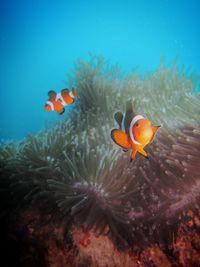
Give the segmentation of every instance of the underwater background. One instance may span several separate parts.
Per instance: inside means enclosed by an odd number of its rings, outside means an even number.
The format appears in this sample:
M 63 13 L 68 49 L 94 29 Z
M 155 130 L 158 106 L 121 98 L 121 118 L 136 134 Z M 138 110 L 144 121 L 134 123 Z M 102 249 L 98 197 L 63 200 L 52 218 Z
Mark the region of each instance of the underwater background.
M 199 1 L 130 1 L 86 2 L 50 1 L 1 1 L 1 80 L 1 132 L 0 155 L 0 261 L 3 267 L 138 267 L 200 267 L 200 68 L 198 48 L 199 40 Z M 135 148 L 133 136 L 138 142 L 140 137 L 135 124 L 133 132 L 119 133 L 119 115 L 126 111 L 133 123 L 136 114 L 140 114 L 149 120 L 157 131 L 155 137 L 144 147 L 147 155 L 139 149 L 131 162 L 131 150 Z M 54 90 L 58 92 L 65 87 L 75 88 L 78 94 L 73 104 L 67 106 L 64 114 L 59 115 L 55 112 L 45 112 L 45 104 L 48 99 L 48 90 Z M 123 139 L 131 141 L 132 147 L 122 144 Z
M 1 77 L 0 86 L 1 98 L 0 110 L 1 116 L 0 137 L 2 142 L 12 139 L 18 140 L 47 126 L 53 126 L 55 120 L 64 119 L 54 114 L 44 113 L 44 105 L 47 99 L 47 92 L 53 89 L 57 91 L 70 86 L 66 75 L 70 73 L 77 59 L 88 59 L 90 52 L 94 55 L 102 55 L 112 63 L 120 66 L 123 73 L 127 74 L 137 66 L 142 74 L 147 70 L 153 71 L 158 67 L 161 57 L 165 58 L 166 63 L 171 62 L 175 57 L 179 56 L 179 64 L 200 72 L 199 50 L 200 36 L 199 32 L 200 22 L 199 14 L 200 4 L 198 0 L 174 0 L 156 0 L 150 1 L 146 0 L 118 1 L 66 1 L 27 1 L 1 0 L 0 15 L 1 24 L 0 31 L 0 69 Z

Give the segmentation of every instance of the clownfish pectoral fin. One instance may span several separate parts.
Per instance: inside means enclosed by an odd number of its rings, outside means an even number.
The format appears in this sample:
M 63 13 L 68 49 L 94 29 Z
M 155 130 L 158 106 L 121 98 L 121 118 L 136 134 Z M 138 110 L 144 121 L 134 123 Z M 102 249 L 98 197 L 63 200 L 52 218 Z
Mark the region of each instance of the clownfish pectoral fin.
M 158 126 L 153 126 L 152 129 L 153 133 L 155 134 L 157 131 L 161 126 L 160 125 Z
M 63 108 L 59 113 L 59 115 L 61 115 L 65 112 L 65 108 Z
M 113 129 L 111 132 L 111 137 L 115 143 L 121 147 L 126 150 L 129 150 L 131 147 L 129 140 L 129 139 L 128 135 L 124 132 L 118 129 Z
M 135 150 L 132 150 L 130 161 L 131 163 L 133 159 L 134 159 L 137 152 L 137 149 L 133 149 Z
M 52 111 L 51 106 L 49 104 L 45 104 L 45 111 L 48 112 Z
M 52 90 L 48 92 L 49 100 L 52 101 L 56 99 L 56 92 Z
M 143 148 L 138 148 L 137 151 L 146 158 L 149 159 L 149 158 L 146 152 Z
M 118 124 L 120 129 L 122 129 L 123 114 L 123 113 L 119 111 L 120 112 L 116 112 L 114 115 L 114 118 Z
M 152 127 L 153 135 L 150 141 L 151 142 L 153 140 L 154 136 L 157 131 L 161 126 L 154 126 Z

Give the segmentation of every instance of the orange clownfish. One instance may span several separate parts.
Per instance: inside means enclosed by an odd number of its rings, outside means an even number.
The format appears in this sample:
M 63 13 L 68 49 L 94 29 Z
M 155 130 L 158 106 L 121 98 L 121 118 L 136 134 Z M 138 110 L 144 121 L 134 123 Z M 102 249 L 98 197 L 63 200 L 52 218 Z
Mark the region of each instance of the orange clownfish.
M 145 150 L 144 149 L 145 146 L 150 143 L 153 139 L 155 134 L 160 126 L 152 126 L 150 121 L 142 116 L 140 115 L 135 115 L 132 110 L 132 104 L 133 103 L 129 102 L 127 104 L 125 117 L 121 112 L 119 112 L 115 113 L 114 117 L 117 122 L 119 125 L 120 129 L 113 129 L 111 132 L 111 137 L 115 143 L 122 147 L 125 152 L 129 150 L 132 150 L 131 158 L 130 160 L 131 162 L 134 158 L 137 152 L 138 152 L 146 158 L 148 158 L 148 156 Z
M 48 93 L 49 99 L 46 103 L 45 106 L 45 110 L 48 112 L 53 111 L 57 111 L 60 115 L 64 113 L 65 109 L 64 107 L 73 103 L 75 98 L 77 97 L 77 93 L 72 87 L 72 89 L 70 92 L 68 89 L 64 89 L 59 93 L 55 94 L 57 93 L 54 91 L 49 91 Z

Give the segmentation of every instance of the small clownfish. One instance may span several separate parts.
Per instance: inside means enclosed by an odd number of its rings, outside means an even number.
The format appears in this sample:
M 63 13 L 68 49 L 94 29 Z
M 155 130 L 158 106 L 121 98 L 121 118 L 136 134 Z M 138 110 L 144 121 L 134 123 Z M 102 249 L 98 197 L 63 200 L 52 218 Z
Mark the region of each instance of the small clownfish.
M 135 158 L 136 153 L 138 152 L 146 158 L 148 158 L 148 156 L 145 150 L 144 149 L 145 146 L 150 143 L 153 139 L 155 134 L 160 126 L 152 126 L 150 121 L 149 120 L 144 118 L 143 116 L 134 114 L 132 110 L 132 103 L 133 102 L 129 101 L 126 106 L 126 111 L 125 116 L 120 112 L 115 113 L 114 117 L 118 124 L 120 128 L 121 129 L 113 129 L 111 132 L 111 137 L 116 144 L 123 148 L 124 153 L 125 152 L 129 150 L 133 150 L 132 151 L 130 162 L 131 161 Z
M 72 89 L 70 92 L 68 89 L 64 89 L 59 93 L 56 94 L 55 90 L 54 92 L 53 90 L 48 92 L 49 99 L 46 103 L 45 106 L 45 110 L 48 112 L 53 111 L 57 111 L 59 114 L 60 115 L 64 113 L 65 109 L 64 107 L 73 103 L 75 98 L 77 97 L 77 93 L 72 87 Z

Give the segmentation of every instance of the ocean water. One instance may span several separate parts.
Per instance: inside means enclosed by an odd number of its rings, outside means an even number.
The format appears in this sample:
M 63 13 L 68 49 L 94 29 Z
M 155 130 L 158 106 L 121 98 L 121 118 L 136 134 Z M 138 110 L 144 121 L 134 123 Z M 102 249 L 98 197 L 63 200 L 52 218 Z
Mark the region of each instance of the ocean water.
M 118 63 L 125 74 L 130 72 L 134 67 L 139 66 L 141 73 L 147 70 L 154 70 L 158 65 L 162 55 L 168 63 L 178 55 L 180 63 L 200 73 L 199 47 L 200 39 L 200 0 L 158 0 L 94 1 L 67 0 L 51 1 L 0 0 L 0 7 L 0 112 L 1 116 L 0 133 L 0 142 L 8 140 L 18 140 L 43 129 L 48 125 L 54 126 L 55 120 L 61 120 L 67 116 L 67 111 L 62 117 L 52 113 L 46 113 L 43 108 L 47 98 L 47 92 L 52 89 L 58 92 L 63 88 L 71 86 L 67 82 L 67 76 L 71 71 L 77 58 L 88 59 L 90 53 L 97 55 L 102 55 L 112 63 Z

